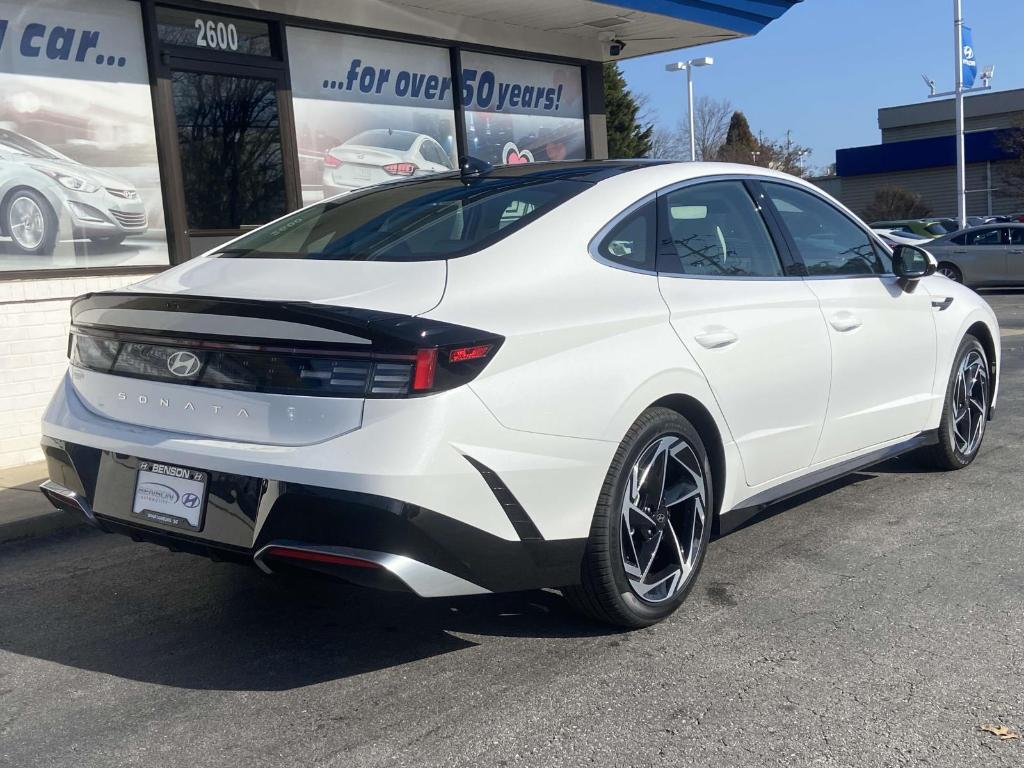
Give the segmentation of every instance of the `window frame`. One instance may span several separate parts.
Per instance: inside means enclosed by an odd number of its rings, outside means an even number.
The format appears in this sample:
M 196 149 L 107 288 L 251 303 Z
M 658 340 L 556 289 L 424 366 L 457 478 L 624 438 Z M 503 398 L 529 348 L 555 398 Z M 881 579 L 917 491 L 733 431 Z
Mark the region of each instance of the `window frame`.
M 766 177 L 758 179 L 757 187 L 762 190 L 764 202 L 778 222 L 779 227 L 795 258 L 799 261 L 805 278 L 815 280 L 840 279 L 872 279 L 891 278 L 896 276 L 891 270 L 892 251 L 874 232 L 849 211 L 816 190 L 784 179 Z M 816 198 L 847 220 L 863 233 L 873 247 L 883 249 L 882 253 L 890 260 L 890 270 L 883 273 L 845 274 L 826 275 L 820 274 L 810 275 L 803 256 L 782 216 L 760 182 L 776 184 L 798 190 Z

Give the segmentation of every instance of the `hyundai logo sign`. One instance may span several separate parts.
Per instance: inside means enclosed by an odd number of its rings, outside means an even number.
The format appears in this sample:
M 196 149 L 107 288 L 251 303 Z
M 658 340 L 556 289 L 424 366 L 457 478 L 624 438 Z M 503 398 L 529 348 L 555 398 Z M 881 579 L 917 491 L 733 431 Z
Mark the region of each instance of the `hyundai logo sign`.
M 167 359 L 167 367 L 171 374 L 180 377 L 190 377 L 195 375 L 199 370 L 201 366 L 199 358 L 193 353 L 189 351 L 182 350 L 172 353 Z

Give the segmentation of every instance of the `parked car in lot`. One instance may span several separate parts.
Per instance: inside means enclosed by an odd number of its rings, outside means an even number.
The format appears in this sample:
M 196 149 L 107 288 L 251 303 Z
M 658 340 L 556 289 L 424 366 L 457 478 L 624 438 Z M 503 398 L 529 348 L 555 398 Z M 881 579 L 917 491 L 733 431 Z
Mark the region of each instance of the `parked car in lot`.
M 932 241 L 928 247 L 938 261 L 938 271 L 950 279 L 975 287 L 1024 284 L 1024 224 L 998 224 L 970 228 Z
M 118 244 L 128 236 L 145 233 L 148 225 L 145 207 L 132 184 L 111 174 L 83 165 L 39 142 L 10 130 L 0 129 L 0 233 L 10 238 L 11 244 L 20 253 L 46 255 L 52 254 L 63 223 L 74 237 L 86 237 L 100 243 Z
M 870 226 L 874 229 L 881 229 L 900 230 L 930 238 L 933 238 L 948 234 L 948 230 L 940 223 L 934 220 L 891 220 L 874 222 Z
M 578 608 L 605 622 L 635 628 L 671 615 L 695 583 L 713 530 L 727 531 L 770 503 L 911 449 L 926 449 L 935 468 L 958 469 L 974 461 L 996 402 L 1000 352 L 996 317 L 979 295 L 938 275 L 927 251 L 905 244 L 890 251 L 847 209 L 809 183 L 772 170 L 727 164 L 583 161 L 486 168 L 376 186 L 303 209 L 125 290 L 87 294 L 73 302 L 69 370 L 42 419 L 50 479 L 41 488 L 56 506 L 79 511 L 101 529 L 211 557 L 252 563 L 269 572 L 298 567 L 334 573 L 359 584 L 407 589 L 427 598 L 558 586 Z
M 327 150 L 323 159 L 323 184 L 325 197 L 347 192 L 370 185 L 405 178 L 452 170 L 453 166 L 448 155 L 437 141 L 427 135 L 404 130 L 374 129 L 360 133 L 337 147 Z
M 915 234 L 906 230 L 878 228 L 872 228 L 872 231 L 887 245 L 891 248 L 901 244 L 905 244 L 921 246 L 931 241 L 931 238 Z

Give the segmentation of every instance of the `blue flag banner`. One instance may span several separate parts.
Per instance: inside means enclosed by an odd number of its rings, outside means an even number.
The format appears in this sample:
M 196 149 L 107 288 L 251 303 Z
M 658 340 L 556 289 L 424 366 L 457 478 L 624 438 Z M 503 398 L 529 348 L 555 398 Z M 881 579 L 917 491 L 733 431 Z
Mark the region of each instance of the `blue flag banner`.
M 962 28 L 962 80 L 964 88 L 970 88 L 974 84 L 977 71 L 977 65 L 973 46 L 971 29 L 965 25 Z

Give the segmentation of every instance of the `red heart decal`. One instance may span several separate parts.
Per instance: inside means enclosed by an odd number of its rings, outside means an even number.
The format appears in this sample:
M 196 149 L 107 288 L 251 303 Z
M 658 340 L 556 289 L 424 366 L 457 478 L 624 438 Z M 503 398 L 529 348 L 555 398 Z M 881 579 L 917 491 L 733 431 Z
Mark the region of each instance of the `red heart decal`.
M 534 162 L 534 158 L 532 154 L 529 150 L 520 150 L 513 142 L 508 142 L 503 149 L 503 157 L 504 163 L 510 165 L 525 164 Z

